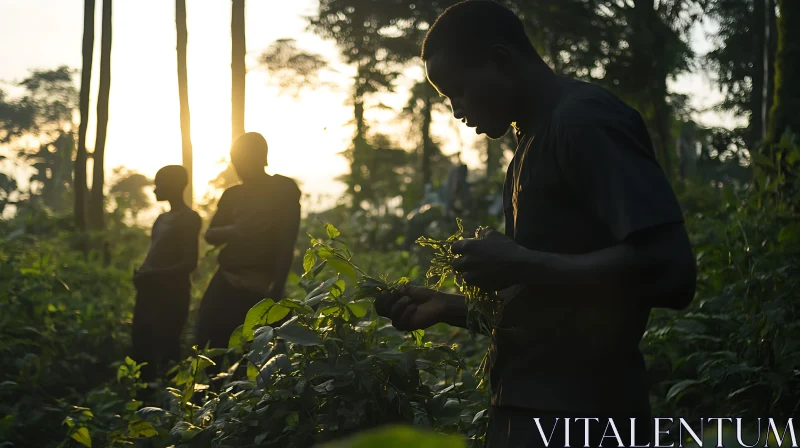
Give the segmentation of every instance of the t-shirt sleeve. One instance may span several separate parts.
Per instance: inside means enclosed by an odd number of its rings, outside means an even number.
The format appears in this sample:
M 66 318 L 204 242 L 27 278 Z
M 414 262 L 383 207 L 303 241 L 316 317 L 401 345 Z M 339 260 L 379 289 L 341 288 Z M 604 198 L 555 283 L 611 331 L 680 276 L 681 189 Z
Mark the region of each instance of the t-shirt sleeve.
M 232 191 L 235 186 L 224 191 L 217 204 L 217 209 L 212 218 L 209 224 L 209 228 L 224 226 L 230 225 L 234 223 L 232 198 L 231 196 L 236 193 Z
M 671 186 L 655 156 L 651 141 L 641 116 L 634 110 L 602 98 L 582 98 L 560 114 L 558 160 L 559 167 L 570 189 L 592 212 L 600 220 L 619 244 L 635 232 L 656 226 L 683 222 L 683 215 Z

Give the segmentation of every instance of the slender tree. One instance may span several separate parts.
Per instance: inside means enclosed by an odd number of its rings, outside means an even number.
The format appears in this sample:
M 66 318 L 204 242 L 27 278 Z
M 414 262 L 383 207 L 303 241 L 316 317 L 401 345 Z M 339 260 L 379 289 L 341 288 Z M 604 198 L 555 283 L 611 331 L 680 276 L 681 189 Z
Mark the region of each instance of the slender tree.
M 725 110 L 748 119 L 748 125 L 744 132 L 745 139 L 750 149 L 755 148 L 757 142 L 762 141 L 766 135 L 767 112 L 772 105 L 774 85 L 774 61 L 777 44 L 776 33 L 775 0 L 713 0 L 708 10 L 708 16 L 719 24 L 718 30 L 713 36 L 714 47 L 704 59 L 725 96 L 719 107 Z
M 245 88 L 246 66 L 245 61 L 246 49 L 245 26 L 245 0 L 232 0 L 231 32 L 232 52 L 232 60 L 231 64 L 232 76 L 232 141 L 241 135 L 245 133 L 244 119 L 245 117 Z
M 79 100 L 80 120 L 78 136 L 78 145 L 74 169 L 74 216 L 76 228 L 82 232 L 86 230 L 86 197 L 87 193 L 86 180 L 86 137 L 89 118 L 89 110 L 91 75 L 93 54 L 94 32 L 95 0 L 84 0 L 84 24 L 82 46 L 82 62 L 80 92 Z
M 187 204 L 191 206 L 193 199 L 193 156 L 191 137 L 191 127 L 189 101 L 188 94 L 187 63 L 186 59 L 188 34 L 187 30 L 186 15 L 186 4 L 185 0 L 176 0 L 177 60 L 178 89 L 180 108 L 180 122 L 182 142 L 182 153 L 183 165 L 187 172 L 188 176 L 188 185 L 185 191 L 185 200 Z
M 797 81 L 800 77 L 800 4 L 795 0 L 778 0 L 780 15 L 777 20 L 778 43 L 775 66 L 775 89 L 773 106 L 770 112 L 767 140 L 772 143 L 779 142 L 784 132 L 788 130 L 796 134 L 800 134 L 800 85 Z
M 95 229 L 102 229 L 104 225 L 104 157 L 109 111 L 110 73 L 110 62 L 112 38 L 112 0 L 103 0 L 100 70 L 99 87 L 97 110 L 97 132 L 93 160 L 93 178 L 89 208 L 89 225 Z
M 420 198 L 424 193 L 424 186 L 433 182 L 435 169 L 435 165 L 443 160 L 439 146 L 433 138 L 431 134 L 433 111 L 437 108 L 443 108 L 443 99 L 427 80 L 422 80 L 413 86 L 409 100 L 402 114 L 409 118 L 412 124 L 413 133 L 419 142 L 417 147 L 418 171 L 421 175 L 418 191 Z
M 407 60 L 408 51 L 397 51 L 403 47 L 413 47 L 417 44 L 401 35 L 390 35 L 380 33 L 403 16 L 409 7 L 399 2 L 362 2 L 355 0 L 320 0 L 317 15 L 309 18 L 310 29 L 321 37 L 330 39 L 336 42 L 343 60 L 355 67 L 356 73 L 354 77 L 350 103 L 353 107 L 353 122 L 355 130 L 351 145 L 343 153 L 350 162 L 350 173 L 340 178 L 348 187 L 347 194 L 351 197 L 353 208 L 359 208 L 362 202 L 376 202 L 373 190 L 376 179 L 375 163 L 381 163 L 374 153 L 376 149 L 368 140 L 368 124 L 364 117 L 366 97 L 376 92 L 393 90 L 392 83 L 399 73 L 400 65 Z

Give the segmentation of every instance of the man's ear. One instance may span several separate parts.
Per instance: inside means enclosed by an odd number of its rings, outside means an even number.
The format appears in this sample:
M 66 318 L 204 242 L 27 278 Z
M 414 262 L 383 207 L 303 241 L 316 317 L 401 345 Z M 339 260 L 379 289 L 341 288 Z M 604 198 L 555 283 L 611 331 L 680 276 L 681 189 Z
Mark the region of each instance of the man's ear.
M 500 71 L 513 67 L 515 64 L 514 52 L 507 46 L 501 44 L 497 44 L 492 46 L 489 52 L 490 59 Z

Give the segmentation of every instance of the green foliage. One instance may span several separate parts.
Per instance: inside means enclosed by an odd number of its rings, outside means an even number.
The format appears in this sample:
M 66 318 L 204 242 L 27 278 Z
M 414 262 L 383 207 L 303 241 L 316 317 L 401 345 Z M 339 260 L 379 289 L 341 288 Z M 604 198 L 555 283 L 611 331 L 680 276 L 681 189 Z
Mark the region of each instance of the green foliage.
M 149 208 L 152 204 L 148 195 L 145 189 L 152 185 L 152 180 L 139 173 L 119 167 L 113 170 L 113 176 L 115 179 L 112 183 L 109 193 L 109 198 L 114 200 L 116 204 L 115 212 L 123 213 L 128 216 L 135 222 L 137 218 L 138 213 Z
M 409 447 L 424 448 L 461 448 L 466 446 L 463 440 L 457 437 L 425 432 L 405 426 L 394 425 L 374 430 L 366 431 L 342 441 L 322 445 L 321 448 L 368 448 L 372 447 L 395 448 L 405 448 Z
M 82 403 L 88 391 L 114 376 L 114 362 L 123 358 L 127 346 L 133 294 L 128 272 L 87 261 L 70 249 L 70 240 L 51 232 L 36 234 L 51 226 L 58 228 L 58 220 L 39 213 L 35 218 L 39 227 L 30 227 L 23 233 L 9 223 L 0 221 L 0 315 L 0 362 L 4 366 L 0 371 L 0 440 L 8 441 L 18 446 L 46 446 L 45 441 L 53 439 L 52 432 L 64 422 L 69 428 L 68 436 L 88 446 L 87 422 L 107 417 L 103 409 L 94 409 L 99 415 L 94 416 L 85 409 L 72 409 L 69 404 Z M 27 215 L 17 218 L 23 222 Z
M 0 88 L 0 143 L 10 144 L 16 150 L 18 157 L 29 165 L 33 170 L 30 189 L 43 204 L 51 209 L 61 211 L 70 209 L 72 202 L 70 191 L 72 187 L 72 158 L 75 152 L 75 142 L 73 117 L 78 101 L 78 93 L 72 79 L 72 71 L 65 65 L 52 70 L 32 70 L 29 76 L 17 84 L 24 92 L 19 98 L 9 98 Z M 23 137 L 33 137 L 36 143 L 32 149 L 23 143 Z
M 760 170 L 755 174 L 760 181 L 753 186 L 739 189 L 687 188 L 682 195 L 687 221 L 698 262 L 697 296 L 691 308 L 681 314 L 660 309 L 653 313 L 643 344 L 654 386 L 651 391 L 655 414 L 695 418 L 719 411 L 720 403 L 725 403 L 725 412 L 748 420 L 767 415 L 783 418 L 796 415 L 800 398 L 800 378 L 796 375 L 800 364 L 800 320 L 797 291 L 800 286 L 800 253 L 798 217 L 792 210 L 792 203 L 778 200 L 778 182 L 764 182 L 771 172 Z
M 484 229 L 479 227 L 472 235 L 464 230 L 461 219 L 457 219 L 458 231 L 445 240 L 438 240 L 422 237 L 418 239 L 417 243 L 425 247 L 431 247 L 436 251 L 426 277 L 437 279 L 434 288 L 438 289 L 442 287 L 451 275 L 456 286 L 466 299 L 467 307 L 467 326 L 473 334 L 491 334 L 498 324 L 502 311 L 502 302 L 495 292 L 482 291 L 477 287 L 466 284 L 460 274 L 453 270 L 452 264 L 458 256 L 452 250 L 452 246 L 455 242 L 468 238 L 482 238 L 481 231 Z
M 395 288 L 408 280 L 370 277 L 354 263 L 354 256 L 341 241 L 343 235 L 334 225 L 326 224 L 323 238 L 312 237 L 305 261 L 308 268 L 300 280 L 305 295 L 275 301 L 267 298 L 251 308 L 242 326 L 232 334 L 228 349 L 197 351 L 174 368 L 162 385 L 162 394 L 139 399 L 138 365 L 129 360 L 118 368 L 117 378 L 91 391 L 87 399 L 77 401 L 95 417 L 91 418 L 71 410 L 66 436 L 76 440 L 88 434 L 95 446 L 117 446 L 134 440 L 147 439 L 156 446 L 218 446 L 309 446 L 315 443 L 336 440 L 364 429 L 398 422 L 463 435 L 479 441 L 486 425 L 486 396 L 478 387 L 463 358 L 457 355 L 452 344 L 433 342 L 423 331 L 402 334 L 373 312 L 372 298 L 383 289 Z M 388 429 L 408 440 L 426 440 L 432 436 L 416 435 L 407 429 Z M 433 439 L 463 447 L 462 437 Z M 292 312 L 291 318 L 279 326 L 272 326 Z

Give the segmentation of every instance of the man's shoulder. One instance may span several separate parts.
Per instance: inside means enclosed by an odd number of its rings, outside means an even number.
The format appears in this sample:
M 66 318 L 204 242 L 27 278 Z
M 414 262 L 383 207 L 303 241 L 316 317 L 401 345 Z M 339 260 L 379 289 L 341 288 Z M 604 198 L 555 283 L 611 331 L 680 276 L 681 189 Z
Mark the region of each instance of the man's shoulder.
M 554 111 L 554 123 L 558 126 L 569 126 L 605 122 L 619 118 L 627 119 L 635 110 L 606 88 L 596 84 L 582 81 L 572 80 L 567 93 Z
M 223 196 L 234 194 L 239 191 L 243 188 L 243 184 L 236 184 L 226 188 L 223 192 L 222 195 Z
M 274 185 L 276 186 L 276 190 L 282 194 L 287 195 L 292 197 L 296 196 L 298 200 L 301 194 L 298 183 L 293 179 L 279 174 L 274 174 L 273 179 Z
M 199 214 L 194 210 L 188 207 L 187 207 L 177 211 L 170 211 L 176 219 L 183 223 L 195 225 L 196 224 L 201 224 L 202 220 Z
M 295 180 L 289 177 L 278 174 L 274 174 L 273 177 L 274 181 L 278 184 L 284 186 L 292 186 L 299 189 Z

